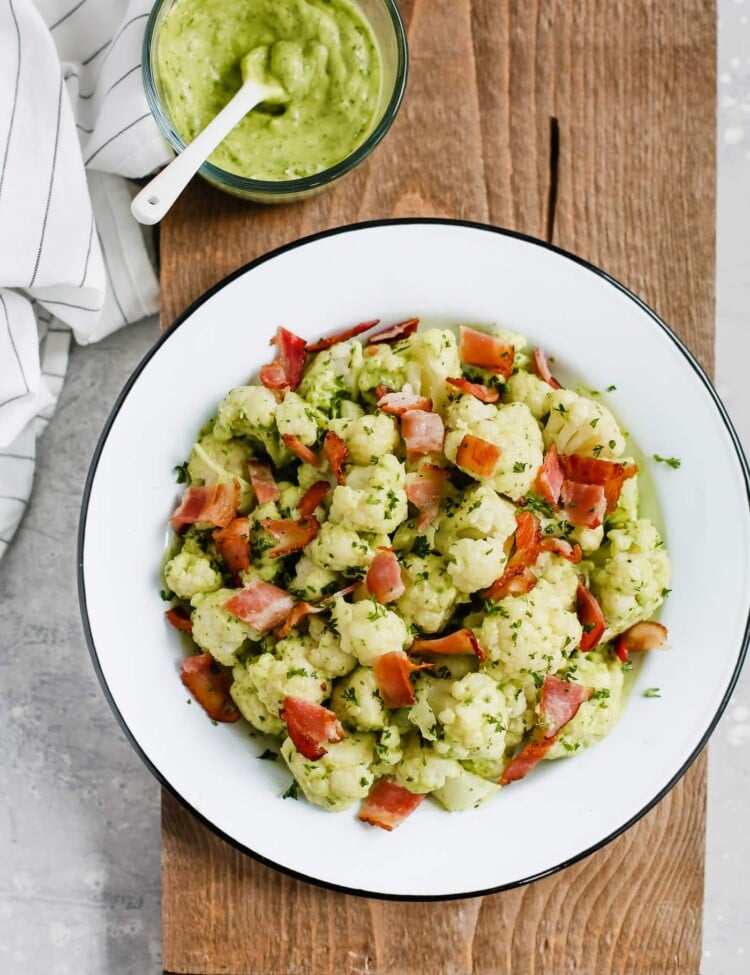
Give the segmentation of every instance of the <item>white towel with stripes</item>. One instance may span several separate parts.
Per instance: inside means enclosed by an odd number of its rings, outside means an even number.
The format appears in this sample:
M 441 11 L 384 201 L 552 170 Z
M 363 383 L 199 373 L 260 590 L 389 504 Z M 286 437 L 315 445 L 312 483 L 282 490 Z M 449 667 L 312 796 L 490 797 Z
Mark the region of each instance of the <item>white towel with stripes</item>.
M 137 187 L 122 177 L 143 177 L 167 162 L 172 155 L 149 112 L 143 90 L 140 67 L 143 35 L 151 0 L 0 0 L 0 557 L 5 550 L 22 517 L 32 487 L 36 438 L 51 417 L 65 376 L 71 332 L 80 344 L 92 342 L 158 309 L 158 285 L 141 229 L 128 210 Z

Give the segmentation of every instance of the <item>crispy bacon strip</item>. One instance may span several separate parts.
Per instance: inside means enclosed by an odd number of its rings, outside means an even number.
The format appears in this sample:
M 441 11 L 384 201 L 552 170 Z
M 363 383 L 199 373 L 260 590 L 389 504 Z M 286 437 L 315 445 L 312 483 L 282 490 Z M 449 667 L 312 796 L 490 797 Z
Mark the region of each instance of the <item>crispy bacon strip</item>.
M 180 505 L 173 514 L 170 520 L 172 527 L 177 531 L 183 526 L 199 522 L 205 522 L 220 527 L 227 527 L 234 518 L 240 502 L 240 486 L 238 481 L 234 479 L 230 482 L 223 482 L 215 484 L 187 488 Z
M 536 483 L 540 494 L 553 506 L 557 506 L 559 501 L 560 493 L 565 476 L 561 467 L 556 445 L 552 443 L 544 458 L 543 463 L 537 475 Z
M 365 581 L 368 592 L 373 595 L 379 603 L 383 604 L 396 600 L 404 593 L 405 589 L 398 560 L 392 548 L 380 546 L 368 570 Z
M 579 684 L 565 682 L 552 675 L 546 675 L 540 697 L 540 724 L 537 729 L 535 736 L 509 764 L 505 769 L 499 782 L 503 786 L 520 779 L 545 756 L 557 739 L 561 730 L 577 713 L 581 705 L 592 697 L 593 689 Z
M 290 634 L 291 630 L 299 625 L 301 621 L 309 615 L 317 614 L 323 612 L 326 607 L 322 606 L 317 606 L 306 601 L 302 601 L 295 604 L 292 608 L 283 624 L 278 628 L 274 630 L 274 635 L 279 639 L 284 639 Z
M 406 492 L 408 500 L 417 508 L 420 513 L 417 522 L 417 528 L 421 531 L 432 522 L 439 512 L 443 489 L 446 482 L 450 476 L 450 470 L 427 463 L 424 463 L 417 472 L 412 472 L 406 475 Z
M 295 435 L 284 434 L 280 437 L 284 443 L 303 463 L 307 463 L 316 467 L 320 467 L 320 460 L 314 452 L 300 441 Z
M 401 417 L 401 431 L 410 459 L 420 456 L 442 451 L 445 434 L 445 430 L 442 418 L 439 414 L 417 409 L 406 411 Z
M 617 505 L 624 481 L 634 476 L 637 472 L 637 466 L 633 464 L 625 464 L 582 455 L 572 454 L 570 455 L 560 455 L 559 460 L 566 479 L 581 485 L 596 485 L 602 487 L 606 501 L 606 512 L 612 512 Z
M 228 612 L 246 622 L 262 635 L 282 624 L 296 603 L 295 598 L 284 590 L 264 581 L 256 580 L 251 582 L 241 590 L 234 593 L 223 605 Z
M 287 375 L 282 362 L 280 358 L 278 358 L 260 368 L 260 381 L 265 387 L 274 391 L 284 390 L 289 389 Z
M 330 482 L 321 480 L 312 484 L 301 498 L 297 507 L 301 518 L 304 519 L 311 515 L 321 503 L 331 489 Z
M 218 553 L 231 573 L 235 574 L 249 569 L 250 561 L 250 526 L 248 517 L 236 517 L 227 527 L 214 530 L 212 536 Z
M 595 528 L 602 524 L 606 514 L 607 504 L 603 486 L 593 484 L 583 484 L 568 480 L 564 480 L 561 488 L 560 499 L 561 508 L 565 518 L 573 525 Z
M 426 794 L 418 794 L 412 793 L 401 785 L 392 777 L 382 777 L 376 784 L 363 804 L 358 817 L 360 821 L 379 827 L 390 832 L 414 811 L 426 797 Z
M 275 501 L 279 498 L 279 491 L 272 474 L 271 468 L 269 464 L 253 460 L 249 460 L 247 465 L 252 487 L 255 493 L 258 503 L 263 503 Z
M 462 362 L 485 369 L 507 380 L 510 376 L 513 369 L 515 350 L 514 345 L 506 345 L 498 338 L 461 325 L 460 332 L 459 355 Z
M 372 328 L 379 323 L 379 319 L 366 321 L 347 329 L 342 330 L 329 337 L 322 338 L 315 343 L 308 345 L 307 350 L 310 353 L 316 353 L 325 350 L 338 343 L 346 341 Z
M 628 660 L 630 652 L 640 652 L 659 648 L 665 643 L 668 636 L 667 628 L 661 624 L 654 621 L 641 621 L 632 626 L 618 637 L 616 644 L 616 653 L 619 659 L 624 662 Z
M 491 404 L 497 402 L 500 394 L 498 390 L 479 383 L 474 383 L 463 377 L 448 377 L 445 382 L 460 390 L 463 394 L 471 395 L 478 399 L 482 402 Z
M 466 432 L 458 447 L 456 457 L 456 465 L 469 473 L 478 477 L 490 477 L 494 475 L 502 450 L 494 444 Z
M 561 538 L 546 536 L 541 539 L 541 550 L 551 552 L 564 558 L 573 564 L 579 564 L 582 558 L 582 551 L 580 545 L 576 543 L 572 545 L 569 541 Z
M 486 659 L 486 652 L 469 628 L 463 628 L 440 638 L 426 639 L 416 639 L 409 648 L 409 653 L 421 654 L 426 653 L 456 655 L 474 655 L 483 663 Z
M 339 435 L 332 431 L 327 431 L 323 445 L 323 455 L 328 462 L 338 484 L 341 485 L 345 483 L 343 471 L 343 466 L 346 462 L 349 456 L 349 450 L 347 444 Z
M 386 707 L 391 708 L 398 708 L 410 706 L 415 703 L 414 690 L 409 678 L 411 673 L 427 668 L 431 668 L 432 664 L 428 663 L 414 664 L 403 651 L 393 651 L 378 656 L 373 663 L 373 671 L 380 695 Z
M 268 552 L 270 558 L 282 557 L 302 549 L 319 533 L 320 524 L 313 515 L 297 520 L 288 518 L 282 519 L 261 519 L 261 526 L 275 536 L 281 544 Z
M 307 350 L 307 344 L 305 340 L 283 327 L 279 327 L 274 341 L 280 353 L 281 362 L 287 379 L 287 385 L 290 390 L 297 390 L 302 378 Z
M 587 652 L 594 648 L 600 641 L 606 627 L 606 623 L 600 606 L 597 600 L 586 586 L 584 576 L 579 576 L 576 595 L 577 613 L 578 618 L 584 630 L 579 648 L 583 652 Z
M 489 587 L 481 592 L 482 598 L 496 600 L 501 599 L 508 595 L 520 595 L 529 592 L 537 582 L 537 578 L 530 568 L 536 563 L 541 549 L 541 529 L 539 519 L 532 512 L 524 511 L 516 515 L 517 527 L 514 538 L 515 550 L 509 559 L 501 576 Z
M 411 385 L 407 383 L 400 391 L 392 392 L 381 386 L 376 387 L 377 406 L 384 412 L 401 416 L 412 410 L 420 410 L 428 412 L 432 409 L 432 402 L 429 398 L 418 396 L 414 391 Z M 383 394 L 378 396 L 379 392 Z
M 561 385 L 552 375 L 548 363 L 546 355 L 542 349 L 538 347 L 534 349 L 533 356 L 535 367 L 541 379 L 542 379 L 554 389 L 562 389 Z
M 279 716 L 286 722 L 289 736 L 298 752 L 311 761 L 315 761 L 327 753 L 323 743 L 333 743 L 343 740 L 346 736 L 345 731 L 334 713 L 321 705 L 294 697 L 285 697 Z
M 409 336 L 417 329 L 419 322 L 419 318 L 411 318 L 397 324 L 385 328 L 369 336 L 366 344 L 369 346 L 380 343 L 392 343 Z
M 189 614 L 183 607 L 180 606 L 171 608 L 164 613 L 169 622 L 174 628 L 185 632 L 192 633 L 192 622 Z
M 212 719 L 221 722 L 236 722 L 241 715 L 231 697 L 229 691 L 232 681 L 230 674 L 221 668 L 208 652 L 183 659 L 181 667 L 181 680 Z

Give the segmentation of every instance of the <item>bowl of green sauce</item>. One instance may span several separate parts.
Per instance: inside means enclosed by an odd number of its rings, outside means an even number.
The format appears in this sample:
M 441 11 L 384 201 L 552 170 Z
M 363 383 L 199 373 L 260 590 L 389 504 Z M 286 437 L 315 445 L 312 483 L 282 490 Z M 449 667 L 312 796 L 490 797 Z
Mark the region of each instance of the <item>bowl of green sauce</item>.
M 309 196 L 339 179 L 364 160 L 387 133 L 401 104 L 406 84 L 408 57 L 405 30 L 394 0 L 157 0 L 148 19 L 143 50 L 143 77 L 148 104 L 165 138 L 178 153 L 198 135 L 242 86 L 241 62 L 250 52 L 263 62 L 264 73 L 280 83 L 289 97 L 281 104 L 262 104 L 247 114 L 201 167 L 200 174 L 215 186 L 244 198 L 260 202 L 287 202 Z

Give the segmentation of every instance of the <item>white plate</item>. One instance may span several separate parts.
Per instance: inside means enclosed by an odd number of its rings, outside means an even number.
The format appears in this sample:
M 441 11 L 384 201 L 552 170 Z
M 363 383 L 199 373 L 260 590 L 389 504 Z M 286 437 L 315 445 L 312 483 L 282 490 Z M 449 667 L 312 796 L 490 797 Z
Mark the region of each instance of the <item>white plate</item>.
M 146 764 L 171 791 L 219 834 L 250 854 L 307 880 L 371 895 L 426 899 L 471 895 L 517 885 L 568 865 L 607 842 L 644 814 L 679 778 L 704 744 L 720 715 L 737 678 L 748 640 L 750 527 L 747 466 L 724 408 L 695 360 L 664 324 L 636 298 L 600 271 L 545 244 L 483 226 L 437 221 L 399 221 L 342 228 L 289 245 L 236 272 L 194 304 L 144 359 L 122 393 L 104 430 L 89 473 L 80 525 L 79 586 L 84 623 L 95 667 L 115 713 Z M 263 746 L 249 737 L 245 724 L 212 726 L 199 706 L 190 706 L 177 672 L 184 653 L 180 638 L 165 622 L 158 575 L 170 515 L 179 495 L 172 469 L 187 457 L 197 431 L 229 388 L 245 383 L 269 357 L 268 341 L 281 323 L 309 340 L 373 316 L 388 324 L 414 315 L 432 323 L 497 322 L 519 331 L 556 358 L 555 370 L 599 390 L 617 386 L 606 398 L 647 458 L 656 453 L 682 459 L 680 471 L 650 462 L 673 568 L 672 590 L 661 615 L 670 632 L 669 650 L 647 655 L 622 718 L 608 739 L 570 761 L 546 762 L 526 780 L 502 791 L 479 810 L 452 815 L 429 803 L 391 834 L 358 823 L 354 810 L 332 815 L 301 801 L 281 801 L 290 777 L 281 764 L 256 759 Z M 661 699 L 643 697 L 647 687 L 660 687 Z

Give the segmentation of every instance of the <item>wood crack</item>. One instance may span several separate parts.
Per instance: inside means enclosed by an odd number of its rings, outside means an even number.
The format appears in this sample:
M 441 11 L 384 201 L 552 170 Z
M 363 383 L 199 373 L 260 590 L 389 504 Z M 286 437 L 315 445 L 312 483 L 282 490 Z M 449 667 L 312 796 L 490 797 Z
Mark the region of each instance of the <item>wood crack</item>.
M 549 146 L 549 178 L 546 217 L 546 233 L 545 238 L 548 243 L 553 243 L 558 187 L 559 154 L 560 144 L 558 119 L 553 115 L 550 119 Z

